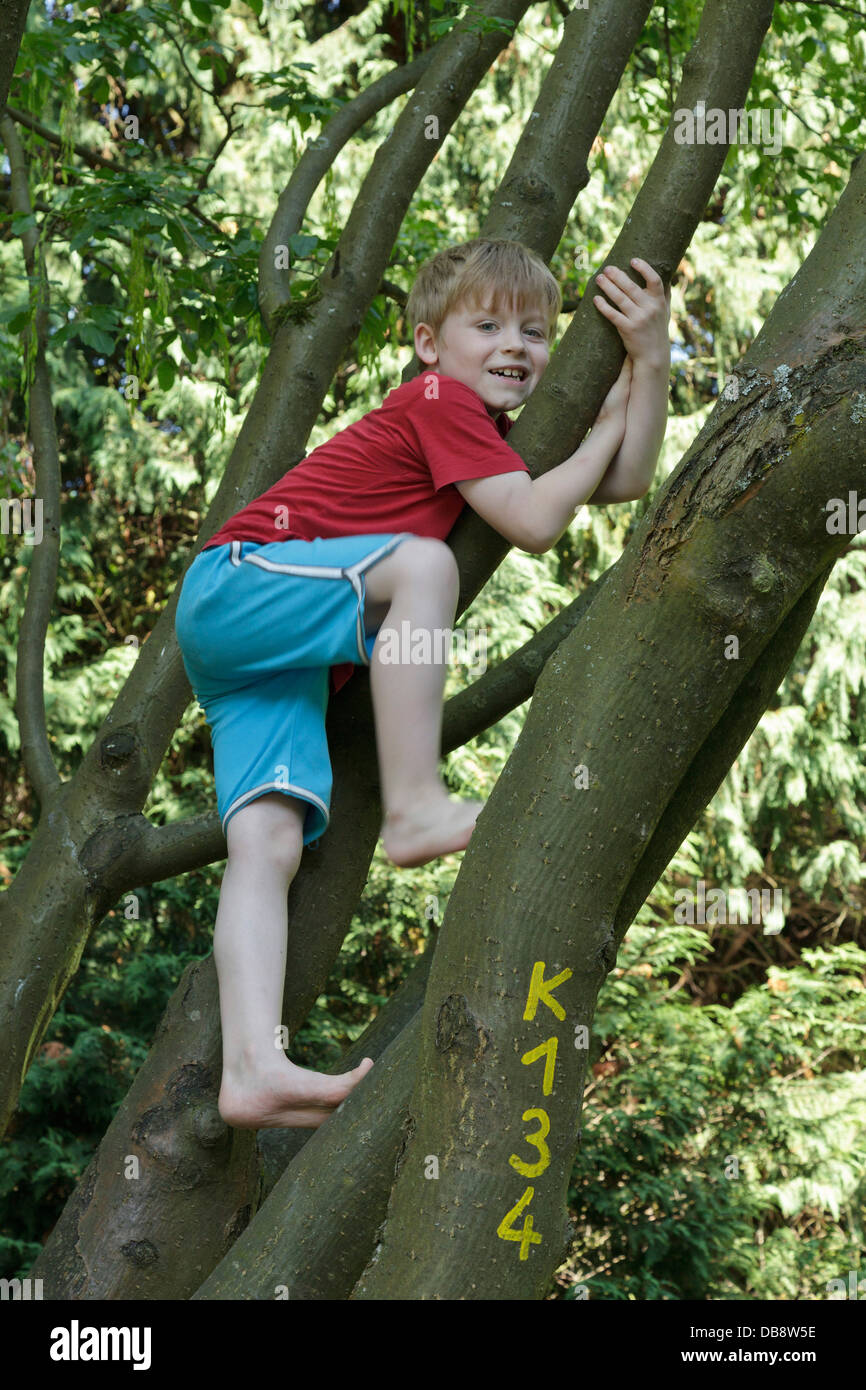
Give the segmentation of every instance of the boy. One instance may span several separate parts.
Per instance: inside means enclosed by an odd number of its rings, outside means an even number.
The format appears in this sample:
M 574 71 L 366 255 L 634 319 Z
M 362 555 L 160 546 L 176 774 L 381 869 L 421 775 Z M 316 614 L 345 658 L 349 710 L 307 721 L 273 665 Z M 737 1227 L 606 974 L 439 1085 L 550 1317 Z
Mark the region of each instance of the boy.
M 458 571 L 445 539 L 466 502 L 517 548 L 541 554 L 556 542 L 581 504 L 635 499 L 647 492 L 666 423 L 669 367 L 668 306 L 660 277 L 645 261 L 632 261 L 647 283 L 645 290 L 611 266 L 596 281 L 615 307 L 596 294 L 595 306 L 618 328 L 627 359 L 584 444 L 565 461 L 533 482 L 521 457 L 507 444 L 508 412 L 522 405 L 542 379 L 561 306 L 559 287 L 542 260 L 519 243 L 480 239 L 440 252 L 421 268 L 406 307 L 423 373 L 388 393 L 385 402 L 312 453 L 222 528 L 197 557 L 185 578 L 175 625 L 189 679 L 211 725 L 218 804 L 229 849 L 213 940 L 222 1020 L 223 1070 L 218 1111 L 234 1127 L 319 1126 L 374 1064 L 369 1057 L 347 1075 L 330 1076 L 295 1067 L 274 1041 L 281 1018 L 287 938 L 287 894 L 305 846 L 318 839 L 328 824 L 331 772 L 324 729 L 330 673 L 338 690 L 357 664 L 369 665 L 384 815 L 382 845 L 393 864 L 410 867 L 466 847 L 483 803 L 451 799 L 437 772 L 447 658 L 425 664 L 382 662 L 384 633 L 452 628 L 458 596 Z

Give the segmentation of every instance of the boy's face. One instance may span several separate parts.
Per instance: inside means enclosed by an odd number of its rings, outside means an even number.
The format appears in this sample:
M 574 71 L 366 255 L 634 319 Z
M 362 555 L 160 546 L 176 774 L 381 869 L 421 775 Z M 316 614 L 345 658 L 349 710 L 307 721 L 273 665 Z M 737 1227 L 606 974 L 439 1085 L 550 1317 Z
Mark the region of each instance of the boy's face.
M 482 306 L 457 305 L 446 317 L 437 336 L 428 324 L 419 323 L 415 329 L 415 348 L 419 359 L 443 374 L 457 379 L 469 386 L 480 396 L 491 416 L 518 408 L 536 387 L 549 361 L 548 320 L 540 305 L 527 304 L 521 314 L 503 300 L 494 304 L 489 295 Z M 499 374 L 502 369 L 514 371 L 512 376 Z

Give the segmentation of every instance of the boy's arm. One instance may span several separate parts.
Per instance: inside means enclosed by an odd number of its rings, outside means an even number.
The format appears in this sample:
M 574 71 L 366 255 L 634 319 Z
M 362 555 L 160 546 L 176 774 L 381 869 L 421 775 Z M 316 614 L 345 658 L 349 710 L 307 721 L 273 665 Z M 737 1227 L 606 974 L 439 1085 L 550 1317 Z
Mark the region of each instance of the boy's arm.
M 670 289 L 665 290 L 661 279 L 647 262 L 634 258 L 632 264 L 648 282 L 645 289 L 635 284 L 626 274 L 615 267 L 609 267 L 596 278 L 598 284 L 618 308 L 614 308 L 598 295 L 593 298 L 596 306 L 616 327 L 633 361 L 633 369 L 624 440 L 599 486 L 589 500 L 589 505 L 636 500 L 647 492 L 653 477 L 667 424 L 670 360 L 670 347 L 667 325 L 670 309 Z
M 619 376 L 607 396 L 587 438 L 568 459 L 533 481 L 526 472 L 514 472 L 456 482 L 455 486 L 470 506 L 511 544 L 531 553 L 543 554 L 558 540 L 573 519 L 575 512 L 595 491 L 624 441 L 632 364 L 627 356 Z

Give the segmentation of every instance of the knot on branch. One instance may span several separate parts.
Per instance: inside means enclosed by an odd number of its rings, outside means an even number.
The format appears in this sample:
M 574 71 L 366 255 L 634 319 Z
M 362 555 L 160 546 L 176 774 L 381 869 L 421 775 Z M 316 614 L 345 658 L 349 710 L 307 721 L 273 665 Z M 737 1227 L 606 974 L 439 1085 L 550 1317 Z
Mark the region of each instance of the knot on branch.
M 605 976 L 613 969 L 616 963 L 618 947 L 615 931 L 610 924 L 604 923 L 602 927 L 602 933 L 596 948 L 596 959 Z
M 490 1036 L 489 1032 L 473 1014 L 470 1010 L 466 996 L 456 994 L 447 996 L 437 1012 L 435 1045 L 438 1052 L 444 1052 L 454 1049 L 463 1054 L 479 1057 L 486 1051 Z
M 139 741 L 133 727 L 128 726 L 117 729 L 101 741 L 99 751 L 99 763 L 104 770 L 121 771 L 128 765 L 139 749 Z
M 545 180 L 532 173 L 528 173 L 517 176 L 506 185 L 506 191 L 509 197 L 515 195 L 525 202 L 536 205 L 553 200 L 555 195 L 551 185 Z
M 228 1132 L 228 1127 L 219 1114 L 217 1106 L 211 1100 L 201 1105 L 195 1110 L 192 1121 L 193 1134 L 201 1146 L 205 1148 L 211 1148 L 225 1138 Z
M 118 817 L 108 825 L 98 830 L 86 840 L 78 855 L 79 865 L 87 875 L 91 889 L 102 887 L 108 892 L 111 883 L 116 884 L 119 876 L 123 881 L 125 857 L 135 853 L 137 844 L 149 829 L 148 822 L 139 812 Z
M 147 1239 L 129 1242 L 121 1247 L 121 1254 L 133 1264 L 140 1268 L 145 1268 L 154 1264 L 159 1260 L 159 1252 L 156 1246 Z
M 198 1062 L 184 1064 L 169 1078 L 166 1088 L 167 1099 L 172 1103 L 186 1106 L 197 1100 L 211 1101 L 216 1093 L 215 1079 L 210 1068 Z
M 754 558 L 750 568 L 751 587 L 758 593 L 768 593 L 779 583 L 779 576 L 766 555 L 759 555 Z

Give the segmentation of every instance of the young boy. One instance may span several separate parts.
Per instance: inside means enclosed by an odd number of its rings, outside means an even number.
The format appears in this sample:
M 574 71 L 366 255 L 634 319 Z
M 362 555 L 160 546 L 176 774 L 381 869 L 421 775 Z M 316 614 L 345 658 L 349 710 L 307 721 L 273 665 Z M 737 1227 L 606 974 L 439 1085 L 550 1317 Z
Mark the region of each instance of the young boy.
M 269 490 L 234 516 L 197 556 L 185 579 L 175 621 L 188 677 L 211 725 L 217 798 L 229 850 L 214 934 L 222 1022 L 223 1070 L 218 1111 L 234 1127 L 319 1126 L 374 1064 L 369 1057 L 347 1075 L 330 1076 L 295 1067 L 275 1043 L 282 1010 L 287 934 L 287 893 L 305 848 L 327 828 L 332 781 L 324 726 L 330 676 L 338 690 L 359 663 L 370 667 L 383 810 L 382 846 L 394 865 L 413 866 L 466 847 L 483 803 L 451 798 L 437 773 L 447 658 L 422 664 L 379 659 L 387 632 L 451 630 L 458 600 L 458 567 L 445 540 L 466 503 L 517 548 L 541 554 L 554 545 L 582 504 L 632 500 L 647 492 L 666 423 L 669 367 L 668 306 L 661 280 L 646 262 L 634 260 L 645 289 L 611 266 L 596 281 L 615 307 L 596 294 L 594 303 L 619 331 L 629 355 L 586 440 L 569 458 L 536 480 L 506 441 L 510 412 L 525 403 L 545 372 L 561 306 L 559 287 L 542 260 L 520 243 L 480 239 L 440 252 L 421 268 L 406 307 L 423 373 L 388 393 L 384 403 L 313 451 Z

